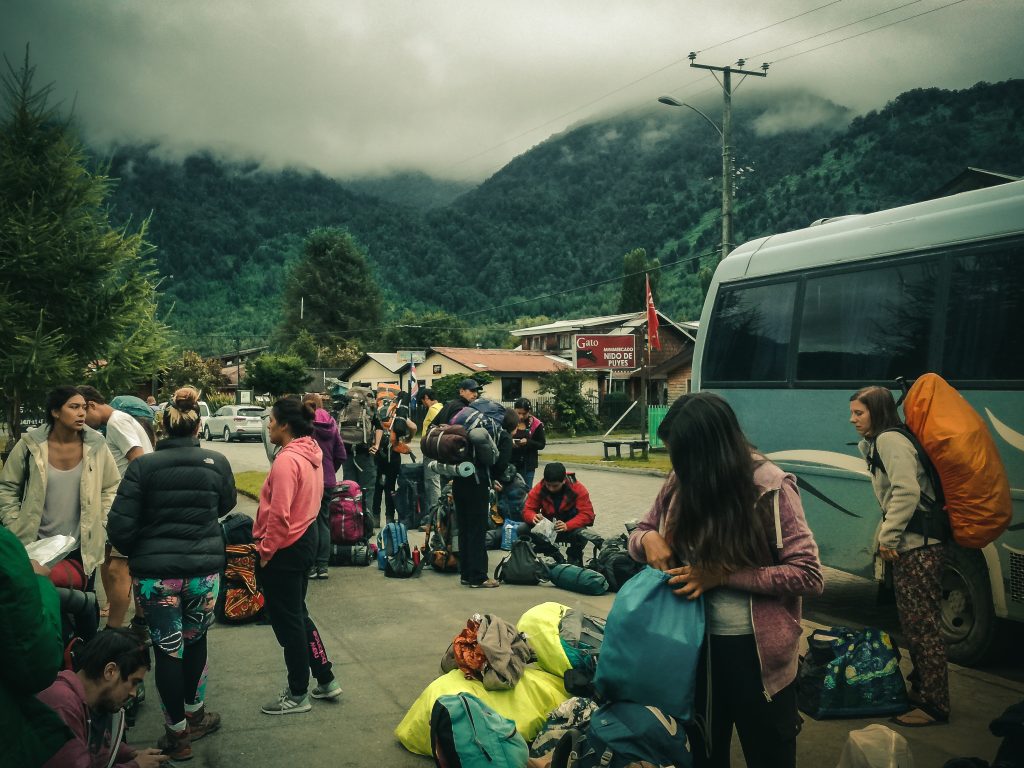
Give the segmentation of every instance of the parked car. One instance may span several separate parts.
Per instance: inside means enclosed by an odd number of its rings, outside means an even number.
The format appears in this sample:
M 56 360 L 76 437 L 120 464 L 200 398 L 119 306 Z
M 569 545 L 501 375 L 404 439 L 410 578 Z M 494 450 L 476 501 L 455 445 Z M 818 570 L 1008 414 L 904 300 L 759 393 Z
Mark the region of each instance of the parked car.
M 205 420 L 205 424 L 202 430 L 203 437 L 209 441 L 220 436 L 226 442 L 248 438 L 255 440 L 261 440 L 262 425 L 261 417 L 265 409 L 261 407 L 252 405 L 228 405 L 222 407 L 214 414 Z

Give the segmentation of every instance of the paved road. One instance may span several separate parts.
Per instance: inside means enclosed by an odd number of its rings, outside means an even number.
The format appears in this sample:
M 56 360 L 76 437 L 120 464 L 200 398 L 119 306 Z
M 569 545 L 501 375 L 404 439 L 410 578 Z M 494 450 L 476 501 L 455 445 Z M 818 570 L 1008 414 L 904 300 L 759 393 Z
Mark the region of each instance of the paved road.
M 596 533 L 604 537 L 615 536 L 625 531 L 624 523 L 642 517 L 648 510 L 663 482 L 661 477 L 597 469 L 582 465 L 574 470 L 590 491 L 597 515 L 594 527 Z M 877 587 L 873 582 L 826 567 L 826 590 L 822 597 L 805 601 L 805 619 L 826 625 L 879 626 L 899 638 L 899 624 L 894 605 L 877 605 Z M 986 672 L 1024 683 L 1024 667 L 1013 656 L 1010 649 L 1024 647 L 1024 625 L 1007 626 L 1002 651 L 980 669 Z M 226 455 L 235 472 L 254 470 L 265 471 L 269 466 L 261 443 L 226 443 L 216 440 L 202 443 Z M 601 443 L 565 442 L 551 448 L 559 453 L 601 454 Z

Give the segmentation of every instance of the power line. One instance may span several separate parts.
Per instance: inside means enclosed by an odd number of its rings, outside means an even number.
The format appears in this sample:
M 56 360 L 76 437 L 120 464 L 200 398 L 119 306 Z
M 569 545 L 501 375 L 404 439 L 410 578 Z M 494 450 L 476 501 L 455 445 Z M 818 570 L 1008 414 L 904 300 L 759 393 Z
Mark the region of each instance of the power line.
M 698 49 L 696 53 L 703 53 L 761 32 L 802 17 L 844 1 L 842 0 L 834 0 L 817 7 L 765 26 L 753 31 L 742 34 L 738 36 L 706 48 Z

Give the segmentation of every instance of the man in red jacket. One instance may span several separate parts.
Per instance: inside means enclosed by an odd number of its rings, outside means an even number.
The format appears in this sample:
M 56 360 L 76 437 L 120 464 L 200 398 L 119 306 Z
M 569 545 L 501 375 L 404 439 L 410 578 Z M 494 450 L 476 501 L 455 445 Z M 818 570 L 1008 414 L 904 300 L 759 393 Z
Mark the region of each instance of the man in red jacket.
M 44 768 L 98 768 L 110 765 L 112 752 L 116 755 L 114 765 L 118 768 L 155 768 L 171 759 L 156 749 L 134 749 L 123 742 L 124 728 L 123 706 L 132 695 L 150 667 L 150 651 L 133 635 L 124 629 L 107 629 L 88 642 L 81 652 L 79 672 L 61 671 L 55 682 L 36 697 L 56 712 L 72 732 L 73 737 L 45 764 Z
M 595 520 L 595 514 L 588 490 L 574 475 L 567 474 L 564 464 L 553 462 L 545 466 L 542 481 L 532 488 L 527 497 L 523 512 L 523 519 L 532 529 L 541 517 L 551 520 L 557 533 L 555 543 L 568 543 L 567 554 L 569 563 L 582 566 L 583 551 L 588 542 L 598 544 L 600 537 L 588 530 Z M 559 561 L 563 559 L 559 550 L 544 537 L 534 533 L 532 538 L 538 552 L 552 556 Z

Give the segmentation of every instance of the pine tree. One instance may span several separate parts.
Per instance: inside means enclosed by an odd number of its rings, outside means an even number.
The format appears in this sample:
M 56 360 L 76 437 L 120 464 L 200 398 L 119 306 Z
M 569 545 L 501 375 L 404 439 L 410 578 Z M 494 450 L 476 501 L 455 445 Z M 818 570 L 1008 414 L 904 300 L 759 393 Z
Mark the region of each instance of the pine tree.
M 62 383 L 88 381 L 113 394 L 153 375 L 168 355 L 167 328 L 156 316 L 156 285 L 150 256 L 154 249 L 145 239 L 146 221 L 135 232 L 110 226 L 106 206 L 112 183 L 102 171 L 94 171 L 71 125 L 48 102 L 53 86 L 35 89 L 27 49 L 23 66 L 16 71 L 10 64 L 1 79 L 4 107 L 0 120 L 0 362 L 0 401 L 12 438 L 19 436 L 21 409 L 39 409 L 49 388 Z
M 645 249 L 637 248 L 626 254 L 623 258 L 623 281 L 618 310 L 619 313 L 640 312 L 646 308 L 646 287 L 645 274 L 650 276 L 651 290 L 657 305 L 657 286 L 660 280 L 660 259 L 649 260 Z
M 279 334 L 286 346 L 296 339 L 303 328 L 320 342 L 332 345 L 348 340 L 372 341 L 378 337 L 382 318 L 382 296 L 365 255 L 352 236 L 346 230 L 335 228 L 320 228 L 312 231 L 306 239 L 302 256 L 292 269 L 286 281 L 284 292 L 283 320 Z

